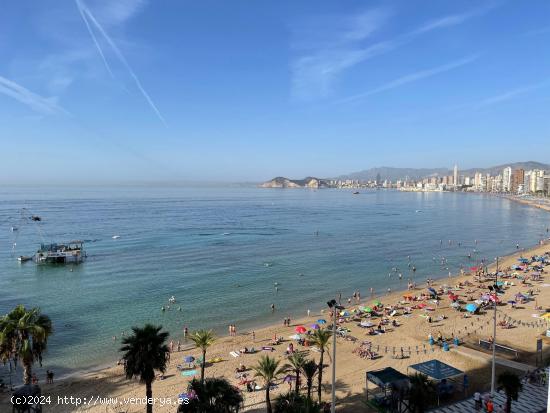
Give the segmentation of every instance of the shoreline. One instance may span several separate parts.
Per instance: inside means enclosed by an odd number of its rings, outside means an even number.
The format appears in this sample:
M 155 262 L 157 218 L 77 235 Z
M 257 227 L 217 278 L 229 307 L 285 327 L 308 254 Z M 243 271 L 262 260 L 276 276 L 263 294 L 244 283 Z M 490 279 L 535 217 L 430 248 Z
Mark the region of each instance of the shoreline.
M 118 380 L 119 386 L 125 389 L 126 393 L 135 391 L 138 397 L 141 393 L 141 386 L 132 381 L 125 380 L 121 367 L 116 365 L 116 359 L 111 363 L 105 363 L 85 369 L 78 369 L 56 377 L 55 385 L 42 385 L 43 380 L 39 381 L 47 395 L 51 390 L 65 392 L 86 392 L 86 388 L 80 389 L 79 385 L 91 381 L 113 382 Z M 279 323 L 265 322 L 260 321 L 257 325 L 246 329 L 241 328 L 237 337 L 231 337 L 226 334 L 217 336 L 217 340 L 210 353 L 211 357 L 220 354 L 220 350 L 215 351 L 216 347 L 237 349 L 242 344 L 250 343 L 250 331 L 256 331 L 256 343 L 260 343 L 273 336 L 273 330 L 278 334 L 282 330 L 286 330 Z M 550 250 L 550 241 L 547 237 L 534 246 L 513 252 L 501 257 L 502 267 L 509 266 L 511 262 L 516 262 L 516 256 L 530 256 L 534 251 Z M 361 300 L 362 305 L 375 299 L 379 299 L 383 302 L 396 302 L 407 290 L 405 281 L 403 288 L 392 290 L 391 294 L 377 294 L 373 296 L 365 294 Z M 325 317 L 323 307 L 311 306 L 311 317 L 295 317 L 292 321 L 292 327 L 302 324 L 307 325 L 319 317 Z M 445 280 L 452 284 L 471 279 L 472 275 L 466 273 L 463 275 L 455 274 L 450 277 L 442 276 L 434 279 L 437 285 L 445 284 Z M 174 359 L 179 358 L 180 353 L 198 353 L 193 347 L 186 342 L 181 352 L 172 354 Z M 207 368 L 207 376 L 227 376 L 227 370 L 214 375 L 211 370 L 216 370 L 215 366 Z M 417 279 L 419 285 L 413 293 L 417 294 L 424 289 L 423 282 Z M 418 337 L 410 337 L 411 342 L 419 344 Z M 181 391 L 185 390 L 183 383 L 179 383 L 177 387 Z M 343 305 L 347 305 L 347 296 L 342 296 Z M 493 262 L 486 266 L 491 270 L 496 266 Z M 391 360 L 390 365 L 394 366 L 400 360 Z M 416 319 L 410 319 L 411 324 L 421 322 Z M 239 358 L 232 361 L 230 357 L 226 362 L 238 362 Z M 222 357 L 227 357 L 227 352 L 221 351 Z M 326 381 L 330 375 L 327 371 L 324 376 Z M 0 406 L 4 403 L 2 394 L 0 398 Z M 413 332 L 417 335 L 422 335 L 417 330 Z M 155 384 L 164 385 L 162 381 Z M 527 202 L 520 202 L 527 205 L 531 205 Z M 358 306 L 353 301 L 352 306 Z M 170 370 L 174 367 L 172 362 Z M 352 371 L 353 375 L 358 371 Z M 500 342 L 498 336 L 496 341 Z M 384 356 L 385 361 L 389 360 Z M 285 316 L 281 312 L 281 317 Z M 409 325 L 409 320 L 405 321 Z
M 117 359 L 112 361 L 99 364 L 83 369 L 77 369 L 63 374 L 58 377 L 59 380 L 100 372 L 111 369 L 116 365 Z M 498 256 L 502 262 L 524 255 L 529 256 L 531 252 L 535 251 L 543 246 L 547 246 L 550 250 L 550 238 L 539 241 L 536 245 L 516 251 L 506 255 Z M 396 296 L 400 296 L 409 290 L 406 288 L 392 289 L 390 294 L 385 293 L 363 296 L 359 305 L 367 305 L 369 301 L 387 299 Z M 239 330 L 238 336 L 250 335 L 252 331 L 261 331 L 266 329 L 277 328 L 281 325 L 270 322 L 257 322 L 259 323 L 249 328 Z M 433 281 L 440 282 L 446 280 L 458 281 L 472 276 L 470 272 L 465 272 L 464 275 L 458 274 L 453 274 L 452 277 L 443 276 L 431 278 Z M 181 352 L 186 351 L 193 350 L 194 346 L 187 340 L 182 345 Z M 311 312 L 311 316 L 324 314 L 324 308 L 317 309 L 316 307 L 312 307 Z M 217 340 L 230 339 L 229 333 L 216 335 Z M 297 317 L 292 320 L 294 324 L 305 321 L 306 317 Z M 487 265 L 488 270 L 493 272 L 497 263 L 493 262 Z M 417 292 L 426 288 L 417 286 L 416 290 L 411 290 Z M 352 301 L 352 307 L 359 304 Z

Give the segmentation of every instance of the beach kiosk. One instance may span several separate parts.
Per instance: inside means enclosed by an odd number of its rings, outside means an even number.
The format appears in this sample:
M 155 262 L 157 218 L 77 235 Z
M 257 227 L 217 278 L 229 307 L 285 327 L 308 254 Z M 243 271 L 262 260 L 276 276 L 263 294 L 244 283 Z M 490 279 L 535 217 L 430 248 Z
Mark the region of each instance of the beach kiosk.
M 366 398 L 367 404 L 371 405 L 376 408 L 383 407 L 388 411 L 392 412 L 401 413 L 409 411 L 408 407 L 403 402 L 403 396 L 407 394 L 410 384 L 408 376 L 390 367 L 382 369 L 366 372 Z M 374 384 L 378 388 L 371 394 L 372 400 L 369 401 L 369 382 Z
M 437 397 L 439 406 L 440 399 L 450 395 L 458 388 L 462 388 L 466 382 L 464 379 L 464 372 L 454 367 L 435 359 L 412 365 L 408 367 L 407 372 L 411 369 L 419 373 L 423 374 L 436 383 Z

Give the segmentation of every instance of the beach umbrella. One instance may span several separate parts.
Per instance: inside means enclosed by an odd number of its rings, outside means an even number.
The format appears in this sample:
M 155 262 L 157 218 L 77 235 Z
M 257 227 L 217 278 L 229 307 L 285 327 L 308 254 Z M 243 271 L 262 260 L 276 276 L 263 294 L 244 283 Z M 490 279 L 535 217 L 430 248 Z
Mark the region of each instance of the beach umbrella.
M 516 301 L 514 300 L 509 300 L 506 302 L 513 305 L 516 304 Z
M 188 356 L 184 357 L 183 361 L 186 363 L 191 363 L 196 360 L 195 359 L 193 356 Z
M 321 324 L 326 324 L 326 320 L 324 319 L 320 319 L 316 321 L 318 322 L 316 323 Z
M 379 300 L 375 300 L 373 303 L 373 306 L 379 306 L 383 304 L 379 301 Z
M 318 324 L 312 324 L 311 327 L 312 329 L 317 330 L 320 328 Z
M 350 313 L 347 311 L 342 311 L 340 314 L 341 316 L 346 317 L 350 316 Z
M 295 376 L 290 375 L 286 375 L 283 380 L 283 382 L 288 383 L 289 383 L 296 380 Z
M 465 306 L 465 308 L 467 311 L 472 313 L 476 311 L 478 307 L 474 304 L 470 303 Z
M 365 312 L 370 313 L 374 310 L 370 307 L 363 307 L 363 309 L 361 309 Z
M 297 326 L 295 329 L 295 330 L 297 333 L 302 334 L 306 332 L 307 331 L 305 327 L 303 326 Z
M 420 308 L 421 308 L 421 309 L 426 307 L 428 305 L 425 303 L 421 303 L 417 306 Z

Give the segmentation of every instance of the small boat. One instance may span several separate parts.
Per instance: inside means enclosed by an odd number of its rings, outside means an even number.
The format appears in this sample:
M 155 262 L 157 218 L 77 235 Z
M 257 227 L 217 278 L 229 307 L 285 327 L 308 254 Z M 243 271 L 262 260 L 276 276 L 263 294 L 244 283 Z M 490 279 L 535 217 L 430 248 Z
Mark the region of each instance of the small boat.
M 18 230 L 18 228 L 13 226 L 11 228 L 11 232 L 14 232 Z
M 116 235 L 112 236 L 112 239 L 119 239 L 120 237 L 120 235 Z
M 19 262 L 24 262 L 32 260 L 32 257 L 28 256 L 20 256 L 17 258 Z
M 356 195 L 360 193 L 361 192 L 357 191 L 355 191 L 351 194 Z

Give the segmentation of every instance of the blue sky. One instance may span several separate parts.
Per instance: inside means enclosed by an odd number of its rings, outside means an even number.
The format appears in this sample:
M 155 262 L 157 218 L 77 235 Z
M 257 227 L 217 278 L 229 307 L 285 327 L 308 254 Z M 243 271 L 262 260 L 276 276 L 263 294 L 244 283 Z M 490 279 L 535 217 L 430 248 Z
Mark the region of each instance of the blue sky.
M 466 168 L 524 160 L 550 161 L 550 3 L 544 0 L 527 2 L 503 1 L 290 1 L 238 0 L 227 1 L 67 0 L 19 0 L 4 3 L 0 19 L 0 183 L 32 182 L 219 181 L 258 181 L 281 175 L 298 178 L 308 175 L 328 177 L 376 166 L 433 167 L 459 165 Z

